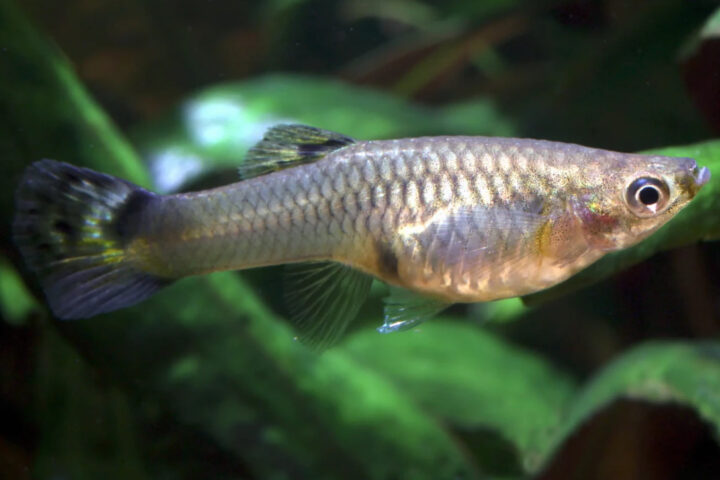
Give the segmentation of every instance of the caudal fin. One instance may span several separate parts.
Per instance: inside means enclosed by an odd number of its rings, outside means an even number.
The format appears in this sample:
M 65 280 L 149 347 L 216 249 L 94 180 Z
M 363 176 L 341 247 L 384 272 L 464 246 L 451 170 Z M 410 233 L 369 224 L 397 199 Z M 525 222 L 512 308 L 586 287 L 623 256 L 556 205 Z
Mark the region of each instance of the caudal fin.
M 25 172 L 16 194 L 16 214 L 13 227 L 15 241 L 28 265 L 39 277 L 51 308 L 56 316 L 67 319 L 85 318 L 131 305 L 145 299 L 169 281 L 140 271 L 127 253 L 125 248 L 132 237 L 139 213 L 154 199 L 155 195 L 126 181 L 90 170 L 51 160 L 42 160 L 31 165 Z

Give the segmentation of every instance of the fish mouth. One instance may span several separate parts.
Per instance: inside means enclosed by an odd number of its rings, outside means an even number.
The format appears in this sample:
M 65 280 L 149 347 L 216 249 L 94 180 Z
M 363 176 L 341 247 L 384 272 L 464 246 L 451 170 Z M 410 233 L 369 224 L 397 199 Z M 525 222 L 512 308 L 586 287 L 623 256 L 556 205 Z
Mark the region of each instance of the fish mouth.
M 695 180 L 698 187 L 701 187 L 706 184 L 710 180 L 711 176 L 711 172 L 707 167 L 703 167 L 699 169 L 699 171 L 697 167 L 693 170 L 695 170 Z

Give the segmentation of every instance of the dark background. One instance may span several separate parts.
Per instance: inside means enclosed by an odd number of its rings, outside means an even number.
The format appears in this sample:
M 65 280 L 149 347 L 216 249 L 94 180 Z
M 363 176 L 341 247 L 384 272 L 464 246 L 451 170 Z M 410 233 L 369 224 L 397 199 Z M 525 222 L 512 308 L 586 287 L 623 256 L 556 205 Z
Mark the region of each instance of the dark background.
M 380 132 L 421 134 L 450 133 L 448 125 L 461 125 L 456 133 L 502 134 L 558 140 L 623 151 L 691 144 L 720 134 L 720 34 L 701 36 L 701 29 L 716 7 L 716 1 L 582 1 L 456 0 L 441 2 L 403 0 L 285 1 L 24 1 L 19 5 L 35 25 L 63 50 L 80 80 L 111 119 L 142 153 L 177 127 L 183 109 L 177 106 L 201 89 L 217 84 L 253 81 L 274 73 L 290 79 L 299 74 L 375 89 L 402 101 L 397 118 L 427 116 Z M 278 442 L 272 451 L 257 442 L 265 425 L 283 427 L 299 420 L 291 413 L 275 416 L 272 406 L 241 433 L 234 431 L 230 447 L 205 429 L 215 402 L 165 407 L 164 402 L 185 390 L 165 390 L 159 375 L 143 376 L 144 368 L 155 369 L 154 351 L 163 359 L 193 348 L 197 333 L 184 318 L 213 317 L 176 290 L 164 302 L 184 311 L 175 318 L 165 316 L 160 328 L 138 313 L 146 329 L 126 328 L 116 351 L 109 347 L 116 324 L 128 325 L 130 316 L 98 319 L 79 327 L 55 322 L 39 304 L 4 307 L 0 321 L 0 478 L 243 478 L 327 478 L 338 477 L 352 462 L 324 470 L 323 461 L 299 461 L 305 454 Z M 690 345 L 715 345 L 720 331 L 720 249 L 710 241 L 665 251 L 601 282 L 512 317 L 513 321 L 488 323 L 485 330 L 538 357 L 582 385 L 622 354 L 654 340 L 684 340 Z M 720 453 L 717 434 L 692 402 L 664 403 L 630 396 L 607 403 L 564 440 L 544 470 L 525 472 L 545 478 L 720 478 Z M 449 423 L 443 426 L 485 474 L 506 478 L 522 476 L 523 466 L 512 442 L 493 431 Z M 359 462 L 355 474 L 369 479 L 374 459 L 359 453 L 368 445 L 329 437 L 306 442 L 309 458 L 347 457 Z M 284 394 L 272 382 L 236 391 L 214 383 L 212 374 L 189 382 L 208 382 L 207 398 L 231 396 L 251 412 Z M 37 286 L 24 269 L 8 237 L 9 218 L 3 218 L 2 275 L 27 278 L 27 288 L 37 296 Z M 272 291 L 279 274 L 273 270 L 244 275 L 270 310 L 283 314 Z M 442 108 L 481 100 L 486 109 L 474 127 L 471 110 L 458 114 L 459 122 L 432 125 Z M 211 161 L 184 188 L 230 180 L 234 174 L 226 162 L 216 168 Z M 309 115 L 332 108 L 336 97 L 301 93 L 296 100 Z M 318 125 L 363 137 L 351 107 L 336 113 L 338 123 Z M 487 313 L 459 306 L 451 314 L 471 324 Z M 247 364 L 272 370 L 277 363 L 263 363 L 262 355 L 248 353 Z M 262 92 L 270 99 L 287 95 L 281 83 Z M 29 129 L 4 131 L 7 138 L 35 138 Z M 0 78 L 4 98 L 11 98 L 17 85 Z M 302 394 L 277 409 L 290 412 L 307 392 L 299 387 Z M 15 149 L 23 163 L 32 160 L 31 149 Z M 220 354 L 209 361 L 221 371 L 226 360 Z M 41 118 L 46 112 L 38 105 L 30 117 Z M 229 407 L 227 418 L 246 415 Z M 262 373 L 241 381 L 255 383 Z M 437 403 L 445 402 L 440 388 Z

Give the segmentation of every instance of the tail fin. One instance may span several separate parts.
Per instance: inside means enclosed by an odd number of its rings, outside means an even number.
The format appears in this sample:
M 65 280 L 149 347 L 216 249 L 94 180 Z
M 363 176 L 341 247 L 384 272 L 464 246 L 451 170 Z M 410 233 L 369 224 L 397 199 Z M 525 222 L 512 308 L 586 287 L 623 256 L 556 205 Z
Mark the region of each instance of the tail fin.
M 42 160 L 28 167 L 22 179 L 16 195 L 16 215 L 13 227 L 15 241 L 30 268 L 39 276 L 52 311 L 60 318 L 85 318 L 131 305 L 146 298 L 169 281 L 145 273 L 135 267 L 133 260 L 126 255 L 125 247 L 136 230 L 138 215 L 154 199 L 155 195 L 126 181 L 90 170 L 51 160 Z

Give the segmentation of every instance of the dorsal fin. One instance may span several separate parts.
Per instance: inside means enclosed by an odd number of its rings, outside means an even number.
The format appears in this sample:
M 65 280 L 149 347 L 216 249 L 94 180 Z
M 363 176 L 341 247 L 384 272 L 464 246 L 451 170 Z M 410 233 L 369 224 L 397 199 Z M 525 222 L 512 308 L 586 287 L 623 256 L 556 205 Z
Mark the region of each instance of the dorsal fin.
M 239 168 L 239 173 L 244 180 L 287 168 L 316 161 L 333 151 L 353 143 L 353 139 L 341 134 L 309 126 L 293 124 L 284 124 L 275 126 L 269 129 L 261 141 L 249 150 L 244 163 Z

